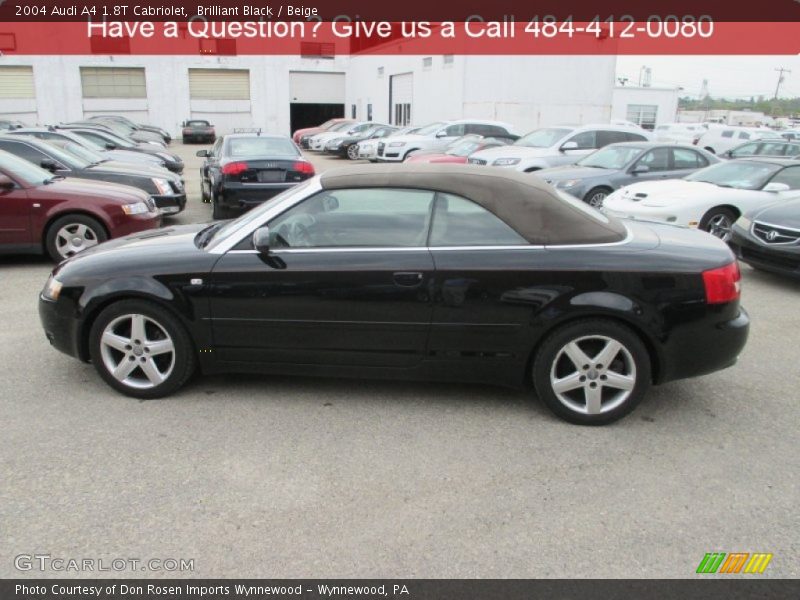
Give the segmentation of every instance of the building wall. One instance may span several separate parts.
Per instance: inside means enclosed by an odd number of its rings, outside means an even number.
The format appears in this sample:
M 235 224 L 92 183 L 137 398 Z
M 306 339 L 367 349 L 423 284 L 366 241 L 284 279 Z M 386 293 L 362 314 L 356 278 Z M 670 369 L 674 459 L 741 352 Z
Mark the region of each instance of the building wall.
M 667 88 L 618 86 L 613 89 L 612 119 L 628 120 L 628 105 L 650 105 L 657 106 L 656 121 L 656 126 L 665 123 L 672 123 L 677 121 L 678 105 L 680 93 L 680 88 Z

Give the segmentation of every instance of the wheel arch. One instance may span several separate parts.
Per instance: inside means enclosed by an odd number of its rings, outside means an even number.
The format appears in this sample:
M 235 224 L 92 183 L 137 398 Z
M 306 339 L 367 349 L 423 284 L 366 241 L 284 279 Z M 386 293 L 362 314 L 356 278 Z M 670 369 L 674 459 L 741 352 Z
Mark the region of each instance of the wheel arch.
M 706 211 L 703 215 L 701 221 L 710 213 L 715 210 L 720 209 L 725 209 L 730 211 L 734 214 L 737 219 L 742 216 L 742 211 L 734 205 L 728 204 L 720 204 L 714 206 Z
M 42 248 L 45 253 L 47 252 L 47 239 L 50 229 L 55 221 L 67 216 L 76 215 L 87 217 L 98 221 L 103 228 L 108 239 L 111 239 L 110 230 L 110 225 L 106 216 L 99 213 L 92 212 L 84 209 L 68 209 L 48 215 L 46 220 L 42 228 L 41 241 Z

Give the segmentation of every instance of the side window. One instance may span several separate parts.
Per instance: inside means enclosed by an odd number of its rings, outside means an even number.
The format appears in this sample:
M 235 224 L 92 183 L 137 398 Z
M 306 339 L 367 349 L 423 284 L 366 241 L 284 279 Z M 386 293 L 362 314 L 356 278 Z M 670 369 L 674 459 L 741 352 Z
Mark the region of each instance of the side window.
M 736 149 L 731 152 L 731 156 L 736 157 L 752 156 L 757 154 L 759 144 L 755 143 L 748 143 L 750 144 L 745 144 Z
M 510 133 L 500 126 L 485 124 L 473 124 L 468 126 L 467 132 L 485 137 L 495 137 L 504 138 L 509 137 Z
M 696 151 L 683 148 L 672 148 L 673 158 L 673 169 L 696 169 L 705 167 L 709 164 L 707 159 Z
M 732 138 L 734 135 L 734 131 L 732 130 L 726 130 L 721 133 L 721 137 L 726 138 Z
M 787 156 L 794 157 L 800 155 L 800 144 L 796 144 L 787 144 L 785 155 Z
M 478 204 L 460 197 L 447 194 L 438 194 L 434 211 L 430 239 L 430 247 L 465 246 L 505 246 L 528 245 L 527 241 L 501 219 Z
M 210 151 L 211 156 L 219 157 L 221 155 L 221 151 L 222 145 L 224 141 L 224 137 L 219 137 L 215 142 L 212 147 Z
M 762 155 L 771 156 L 784 156 L 786 148 L 786 144 L 781 142 L 763 142 L 759 150 L 758 154 Z
M 800 166 L 795 167 L 789 167 L 784 169 L 774 176 L 768 183 L 782 183 L 787 184 L 790 188 L 792 190 L 800 189 Z
M 610 144 L 628 141 L 627 135 L 625 132 L 613 131 L 597 131 L 597 147 L 602 148 Z
M 269 222 L 271 243 L 274 248 L 337 248 L 424 247 L 426 242 L 434 193 L 430 191 L 403 189 L 370 188 L 356 189 L 330 190 L 317 194 Z
M 640 158 L 636 165 L 643 165 L 649 167 L 650 171 L 664 171 L 669 169 L 669 148 L 656 148 L 656 149 L 649 151 Z
M 739 132 L 738 136 L 740 140 L 741 139 L 749 140 L 751 137 L 750 133 L 746 132 Z
M 10 142 L 2 141 L 0 144 L 0 149 L 7 151 L 39 167 L 42 161 L 48 158 L 45 154 L 34 148 L 26 144 L 17 142 Z
M 465 124 L 453 124 L 455 125 L 448 126 L 446 130 L 446 137 L 459 137 L 465 134 Z
M 626 134 L 625 132 L 626 140 L 627 141 L 648 141 L 648 138 L 642 134 L 627 132 Z
M 577 143 L 577 149 L 593 149 L 597 148 L 596 143 L 596 131 L 586 131 L 578 134 L 569 139 L 568 141 Z

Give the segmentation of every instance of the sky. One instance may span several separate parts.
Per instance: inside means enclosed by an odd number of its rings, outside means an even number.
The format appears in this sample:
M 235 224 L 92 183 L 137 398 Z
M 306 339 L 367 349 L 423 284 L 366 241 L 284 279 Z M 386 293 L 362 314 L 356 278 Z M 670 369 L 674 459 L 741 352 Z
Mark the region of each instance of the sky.
M 779 74 L 775 69 L 782 67 L 793 71 L 784 75 L 785 80 L 781 87 L 779 97 L 800 97 L 800 57 L 796 56 L 619 56 L 617 60 L 617 77 L 626 77 L 630 80 L 627 85 L 638 85 L 640 69 L 644 66 L 651 68 L 651 86 L 683 87 L 687 96 L 696 97 L 700 94 L 703 79 L 708 79 L 708 89 L 711 97 L 746 98 L 762 96 L 773 98 Z

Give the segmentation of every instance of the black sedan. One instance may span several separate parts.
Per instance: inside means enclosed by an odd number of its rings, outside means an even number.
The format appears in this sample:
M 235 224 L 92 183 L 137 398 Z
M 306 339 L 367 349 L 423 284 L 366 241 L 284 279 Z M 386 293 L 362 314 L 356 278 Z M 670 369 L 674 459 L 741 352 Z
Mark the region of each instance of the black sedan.
M 287 136 L 265 135 L 258 133 L 237 133 L 219 137 L 211 149 L 198 151 L 196 155 L 206 159 L 201 169 L 201 193 L 203 201 L 212 204 L 213 218 L 218 219 L 228 218 L 232 213 L 245 211 L 313 176 L 314 166 L 303 158 L 297 146 Z
M 189 120 L 182 123 L 182 141 L 185 143 L 213 143 L 216 138 L 216 134 L 214 126 L 208 121 L 204 120 Z
M 725 243 L 700 231 L 612 219 L 538 180 L 522 174 L 487 171 L 478 167 L 422 164 L 332 170 L 285 192 L 235 221 L 177 227 L 109 242 L 84 252 L 55 268 L 40 297 L 40 315 L 46 336 L 57 349 L 92 363 L 104 380 L 116 390 L 137 398 L 158 398 L 177 391 L 198 367 L 203 373 L 250 372 L 482 382 L 523 388 L 532 385 L 541 399 L 561 418 L 580 424 L 604 424 L 621 418 L 640 402 L 651 384 L 706 374 L 733 365 L 748 338 L 749 318 L 739 303 L 739 274 L 735 258 Z
M 186 195 L 183 184 L 178 176 L 162 169 L 157 170 L 125 163 L 105 161 L 99 155 L 95 161 L 86 159 L 85 150 L 71 142 L 61 145 L 57 142 L 48 142 L 32 137 L 1 135 L 0 140 L 0 149 L 15 155 L 49 171 L 56 175 L 124 184 L 139 188 L 150 194 L 161 214 L 167 215 L 180 213 L 185 207 Z
M 375 125 L 375 126 L 355 134 L 338 137 L 331 140 L 326 143 L 325 148 L 326 153 L 335 155 L 352 160 L 358 160 L 358 143 L 365 140 L 372 139 L 381 139 L 395 133 L 399 128 L 387 125 Z
M 740 260 L 755 268 L 800 279 L 800 198 L 774 204 L 747 214 L 739 219 L 732 229 L 732 238 L 730 244 Z

